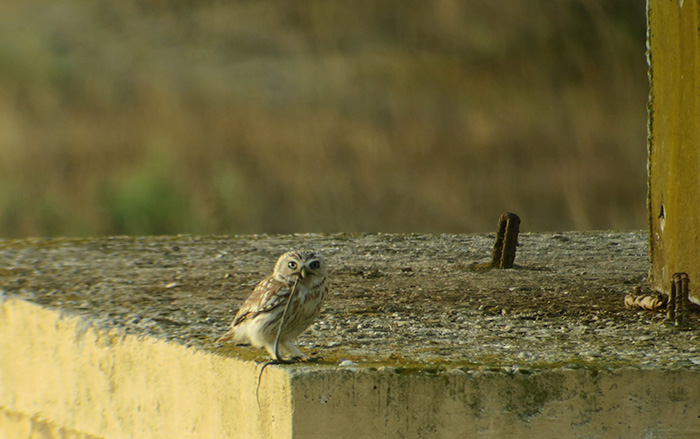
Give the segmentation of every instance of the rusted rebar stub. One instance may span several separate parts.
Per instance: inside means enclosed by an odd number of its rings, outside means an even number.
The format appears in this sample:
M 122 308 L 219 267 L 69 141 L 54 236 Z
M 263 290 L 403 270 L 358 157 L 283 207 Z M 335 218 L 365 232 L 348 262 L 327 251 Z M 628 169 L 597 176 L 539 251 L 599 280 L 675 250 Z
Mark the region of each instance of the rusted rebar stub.
M 491 266 L 498 268 L 513 268 L 518 240 L 520 220 L 519 216 L 514 213 L 506 212 L 499 219 L 496 240 L 492 253 Z
M 667 317 L 669 321 L 674 323 L 677 327 L 684 327 L 687 322 L 687 309 L 689 290 L 689 276 L 685 273 L 675 273 L 672 278 L 671 292 L 670 292 L 667 310 Z
M 678 294 L 677 293 L 677 280 L 675 274 L 672 280 L 671 288 L 668 299 L 667 304 L 667 318 L 668 322 L 675 322 L 676 302 Z

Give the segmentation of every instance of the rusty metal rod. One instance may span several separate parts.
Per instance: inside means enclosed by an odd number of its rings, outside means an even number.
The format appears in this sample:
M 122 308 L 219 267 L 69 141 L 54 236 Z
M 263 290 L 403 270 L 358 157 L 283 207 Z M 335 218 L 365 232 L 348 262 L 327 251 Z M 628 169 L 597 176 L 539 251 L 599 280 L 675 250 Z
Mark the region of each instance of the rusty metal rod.
M 676 326 L 683 327 L 687 324 L 687 315 L 689 287 L 689 278 L 687 273 L 681 273 L 680 276 L 681 285 L 680 292 L 676 299 Z
M 506 221 L 505 234 L 503 242 L 503 247 L 500 265 L 501 268 L 512 268 L 514 264 L 518 242 L 520 219 L 515 213 L 505 213 Z
M 685 327 L 687 322 L 687 311 L 689 299 L 689 276 L 683 272 L 675 273 L 672 277 L 672 285 L 667 312 L 667 318 L 671 321 L 678 327 Z
M 677 292 L 678 288 L 678 280 L 675 274 L 672 279 L 671 288 L 667 304 L 667 320 L 670 322 L 675 322 L 676 302 L 678 294 Z
M 499 219 L 496 235 L 496 240 L 492 251 L 491 266 L 500 268 L 500 262 L 502 257 L 504 236 L 505 236 L 506 221 L 502 215 Z
M 513 268 L 518 240 L 520 221 L 519 216 L 513 213 L 507 212 L 502 215 L 499 219 L 495 243 L 492 252 L 491 266 L 498 268 Z

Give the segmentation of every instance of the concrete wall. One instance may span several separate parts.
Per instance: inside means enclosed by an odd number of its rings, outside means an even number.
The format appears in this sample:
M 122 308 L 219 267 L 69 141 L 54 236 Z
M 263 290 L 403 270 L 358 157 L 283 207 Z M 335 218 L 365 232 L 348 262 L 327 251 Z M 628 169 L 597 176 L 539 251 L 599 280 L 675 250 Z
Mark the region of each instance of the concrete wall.
M 265 371 L 265 387 L 260 390 L 260 410 L 255 399 L 258 368 L 255 363 L 206 353 L 175 344 L 146 337 L 97 330 L 78 317 L 70 317 L 21 300 L 7 299 L 0 307 L 0 437 L 15 438 L 195 438 L 242 438 L 291 437 L 292 418 L 288 375 L 281 370 L 272 368 Z
M 651 370 L 606 367 L 600 370 L 561 368 L 535 372 L 522 372 L 502 369 L 363 367 L 273 366 L 266 369 L 261 382 L 258 407 L 256 392 L 259 364 L 209 353 L 159 340 L 97 329 L 80 317 L 72 317 L 11 297 L 0 304 L 0 410 L 0 438 L 67 439 L 116 438 L 415 438 L 563 438 L 695 438 L 700 437 L 700 372 L 691 369 Z
M 700 284 L 700 259 L 698 255 L 700 247 L 700 3 L 696 0 L 648 0 L 648 31 L 650 91 L 649 112 L 649 197 L 650 249 L 652 257 L 651 283 L 657 289 L 668 294 L 672 275 L 677 272 L 687 272 L 690 278 L 691 300 L 700 304 L 700 289 L 693 286 Z
M 294 431 L 295 437 L 312 438 L 419 438 L 424 437 L 447 438 L 640 438 L 644 437 L 683 438 L 700 437 L 700 406 L 695 405 L 700 400 L 699 375 L 688 371 L 644 371 L 624 369 L 594 373 L 582 370 L 561 369 L 531 373 L 508 373 L 502 370 L 490 371 L 466 371 L 455 369 L 438 374 L 402 373 L 390 368 L 382 371 L 304 374 L 293 378 Z M 668 395 L 679 395 L 669 404 Z

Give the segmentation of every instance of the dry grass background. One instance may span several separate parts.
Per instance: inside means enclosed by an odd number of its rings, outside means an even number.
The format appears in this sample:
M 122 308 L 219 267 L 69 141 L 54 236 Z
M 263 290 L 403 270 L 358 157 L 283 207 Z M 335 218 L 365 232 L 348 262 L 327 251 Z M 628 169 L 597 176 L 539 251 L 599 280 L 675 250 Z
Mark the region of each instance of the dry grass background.
M 507 210 L 521 214 L 524 230 L 645 228 L 646 154 L 646 101 L 644 0 L 508 0 L 414 0 L 329 2 L 324 0 L 190 1 L 35 0 L 2 2 L 0 12 L 0 236 L 136 234 L 374 231 L 401 232 L 472 232 L 493 230 L 498 216 Z

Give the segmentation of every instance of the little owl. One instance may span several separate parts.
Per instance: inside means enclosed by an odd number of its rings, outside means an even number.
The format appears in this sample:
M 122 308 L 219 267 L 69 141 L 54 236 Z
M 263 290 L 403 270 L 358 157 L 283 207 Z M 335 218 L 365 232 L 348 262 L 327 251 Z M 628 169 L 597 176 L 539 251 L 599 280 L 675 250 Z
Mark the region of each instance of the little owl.
M 228 342 L 249 343 L 256 347 L 264 347 L 275 361 L 281 361 L 274 349 L 281 323 L 282 328 L 279 338 L 279 348 L 293 357 L 307 358 L 295 345 L 293 340 L 309 327 L 319 313 L 327 290 L 326 282 L 327 268 L 324 258 L 320 254 L 309 251 L 291 251 L 280 256 L 276 263 L 272 275 L 261 281 L 242 305 L 235 317 L 228 332 L 216 341 L 217 343 Z M 283 322 L 281 317 L 288 307 Z M 286 306 L 292 293 L 291 303 Z

